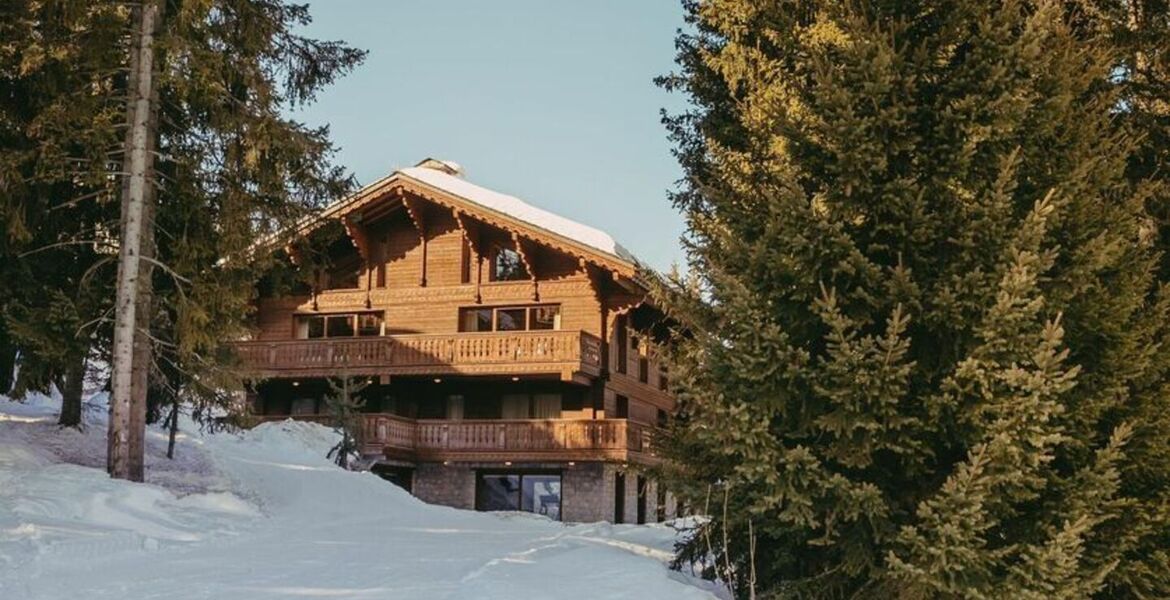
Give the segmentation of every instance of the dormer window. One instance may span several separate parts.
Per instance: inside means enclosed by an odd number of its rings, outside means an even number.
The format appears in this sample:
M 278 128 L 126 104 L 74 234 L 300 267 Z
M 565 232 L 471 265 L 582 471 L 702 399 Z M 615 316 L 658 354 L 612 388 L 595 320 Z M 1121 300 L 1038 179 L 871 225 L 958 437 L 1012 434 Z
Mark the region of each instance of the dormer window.
M 529 275 L 522 259 L 516 250 L 509 248 L 497 246 L 493 251 L 491 266 L 491 280 L 496 281 L 514 281 L 527 279 Z

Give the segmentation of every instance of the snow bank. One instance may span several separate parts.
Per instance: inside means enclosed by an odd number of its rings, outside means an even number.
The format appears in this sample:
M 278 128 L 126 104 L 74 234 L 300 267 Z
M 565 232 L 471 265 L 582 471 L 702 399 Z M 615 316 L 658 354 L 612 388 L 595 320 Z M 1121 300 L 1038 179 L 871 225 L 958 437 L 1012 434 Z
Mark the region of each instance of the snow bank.
M 428 505 L 372 474 L 341 471 L 324 457 L 337 438 L 327 427 L 291 421 L 268 423 L 241 434 L 181 435 L 176 462 L 164 459 L 165 435 L 153 430 L 148 438 L 147 484 L 109 480 L 104 473 L 104 416 L 96 410 L 86 431 L 60 430 L 55 424 L 56 404 L 48 397 L 17 405 L 0 397 L 0 599 L 65 598 L 478 598 L 552 597 L 563 598 L 713 598 L 713 590 L 666 568 L 675 534 L 670 527 L 597 524 L 568 526 L 529 514 L 479 513 Z

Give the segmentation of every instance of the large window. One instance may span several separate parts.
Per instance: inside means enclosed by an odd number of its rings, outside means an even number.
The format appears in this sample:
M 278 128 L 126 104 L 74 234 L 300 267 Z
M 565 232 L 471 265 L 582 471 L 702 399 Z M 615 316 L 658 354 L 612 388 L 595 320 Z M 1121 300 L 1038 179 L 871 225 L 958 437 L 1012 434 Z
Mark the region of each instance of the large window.
M 339 338 L 361 336 L 377 336 L 382 335 L 383 318 L 381 313 L 375 312 L 364 312 L 321 315 L 301 315 L 296 317 L 296 339 Z
M 560 520 L 561 498 L 561 475 L 557 473 L 479 473 L 477 478 L 476 497 L 476 509 L 483 511 L 524 511 L 547 516 L 555 520 Z
M 544 330 L 560 330 L 560 305 L 539 305 L 537 306 L 486 307 L 466 308 L 460 309 L 460 331 L 467 332 Z
M 528 279 L 529 275 L 521 257 L 517 251 L 511 248 L 497 247 L 492 251 L 491 270 L 491 280 L 496 281 L 511 281 Z

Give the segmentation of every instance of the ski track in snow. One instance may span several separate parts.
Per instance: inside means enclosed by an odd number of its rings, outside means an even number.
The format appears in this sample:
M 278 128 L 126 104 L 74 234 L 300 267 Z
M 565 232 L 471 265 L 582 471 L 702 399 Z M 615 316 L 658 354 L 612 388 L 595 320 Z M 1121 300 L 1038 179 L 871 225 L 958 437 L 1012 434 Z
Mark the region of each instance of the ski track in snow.
M 0 599 L 244 599 L 309 598 L 445 599 L 584 598 L 690 599 L 726 597 L 721 590 L 666 568 L 676 533 L 667 525 L 562 524 L 524 513 L 479 513 L 426 504 L 371 474 L 342 471 L 323 458 L 335 435 L 328 428 L 306 423 L 269 423 L 242 434 L 180 435 L 177 461 L 165 460 L 166 435 L 154 428 L 148 437 L 147 484 L 109 480 L 104 473 L 104 411 L 98 398 L 84 433 L 55 426 L 56 401 L 39 396 L 22 405 L 0 397 Z

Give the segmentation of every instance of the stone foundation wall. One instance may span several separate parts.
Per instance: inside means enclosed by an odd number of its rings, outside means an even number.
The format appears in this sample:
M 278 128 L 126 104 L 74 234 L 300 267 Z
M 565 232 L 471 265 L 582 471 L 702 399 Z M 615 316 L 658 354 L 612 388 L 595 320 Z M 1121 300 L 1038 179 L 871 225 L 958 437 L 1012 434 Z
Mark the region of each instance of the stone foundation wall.
M 459 466 L 447 466 L 440 464 L 421 464 L 417 466 L 414 476 L 413 489 L 414 495 L 426 502 L 465 509 L 475 509 L 475 469 Z
M 571 467 L 566 467 L 562 474 L 563 520 L 567 522 L 592 522 L 613 520 L 613 479 L 614 467 L 601 463 L 579 463 Z
M 612 522 L 614 517 L 617 473 L 625 473 L 625 489 L 624 523 L 637 524 L 638 495 L 637 490 L 638 473 L 615 464 L 586 462 L 573 464 L 528 464 L 511 466 L 516 470 L 533 469 L 560 469 L 562 476 L 562 520 L 566 522 Z M 475 509 L 476 473 L 479 468 L 500 469 L 499 463 L 469 463 L 446 465 L 435 463 L 425 463 L 417 465 L 413 480 L 413 494 L 426 502 L 464 509 Z M 657 482 L 647 478 L 645 523 L 657 522 Z M 677 510 L 675 497 L 668 492 L 666 496 L 666 519 L 673 518 Z

